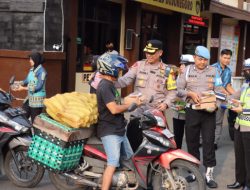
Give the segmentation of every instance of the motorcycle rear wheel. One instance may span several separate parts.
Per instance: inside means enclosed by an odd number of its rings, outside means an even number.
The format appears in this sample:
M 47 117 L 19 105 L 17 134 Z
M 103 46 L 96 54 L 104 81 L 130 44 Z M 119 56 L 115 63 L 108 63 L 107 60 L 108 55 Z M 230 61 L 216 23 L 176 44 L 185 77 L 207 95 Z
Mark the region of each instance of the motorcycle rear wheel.
M 49 177 L 51 181 L 56 188 L 56 189 L 61 190 L 88 190 L 91 188 L 86 186 L 81 186 L 73 182 L 75 181 L 69 178 L 70 177 L 63 176 L 63 175 L 51 172 L 49 172 Z
M 206 186 L 205 181 L 197 165 L 195 165 L 187 161 L 183 160 L 176 160 L 171 163 L 171 172 L 176 185 L 178 190 L 205 190 Z M 156 190 L 174 190 L 174 189 L 171 185 L 170 181 L 167 177 L 167 175 L 164 175 L 166 169 L 159 166 L 158 171 L 162 171 L 159 173 L 155 173 L 152 180 L 153 189 Z M 187 182 L 187 178 L 190 174 L 195 176 L 195 180 L 191 182 Z
M 41 166 L 34 163 L 27 157 L 28 147 L 22 146 L 20 146 L 13 149 L 15 156 L 16 157 L 18 166 L 16 164 L 12 155 L 11 151 L 9 149 L 6 154 L 4 162 L 4 168 L 6 175 L 11 182 L 17 186 L 24 188 L 29 188 L 34 187 L 42 180 L 44 173 L 45 169 Z

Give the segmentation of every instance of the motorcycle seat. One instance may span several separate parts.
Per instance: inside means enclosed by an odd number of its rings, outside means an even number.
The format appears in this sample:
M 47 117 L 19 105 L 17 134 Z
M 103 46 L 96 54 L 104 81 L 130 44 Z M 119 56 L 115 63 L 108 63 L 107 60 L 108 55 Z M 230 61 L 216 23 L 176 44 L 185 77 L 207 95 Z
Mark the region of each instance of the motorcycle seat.
M 95 136 L 93 136 L 88 139 L 86 144 L 88 144 L 91 145 L 89 144 L 96 145 L 101 145 L 102 143 L 101 139 Z

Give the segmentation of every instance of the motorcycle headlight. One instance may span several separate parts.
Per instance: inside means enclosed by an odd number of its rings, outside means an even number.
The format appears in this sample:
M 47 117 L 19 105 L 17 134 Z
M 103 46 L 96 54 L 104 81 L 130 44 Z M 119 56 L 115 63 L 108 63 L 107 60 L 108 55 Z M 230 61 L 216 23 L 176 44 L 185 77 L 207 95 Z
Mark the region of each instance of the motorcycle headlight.
M 157 137 L 157 139 L 164 147 L 168 147 L 173 149 L 177 148 L 176 147 L 175 141 L 171 141 L 171 140 L 160 137 Z

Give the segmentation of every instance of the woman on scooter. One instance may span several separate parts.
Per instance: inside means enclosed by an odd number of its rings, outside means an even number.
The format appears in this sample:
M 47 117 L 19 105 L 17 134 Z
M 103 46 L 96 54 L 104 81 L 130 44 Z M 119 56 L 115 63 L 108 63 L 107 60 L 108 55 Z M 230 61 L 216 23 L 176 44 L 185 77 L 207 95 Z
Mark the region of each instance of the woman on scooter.
M 127 60 L 123 57 L 119 55 L 105 53 L 97 59 L 97 63 L 98 71 L 100 72 L 102 79 L 98 85 L 96 95 L 97 93 L 98 112 L 99 112 L 97 132 L 97 136 L 101 138 L 107 157 L 107 166 L 105 170 L 103 175 L 102 186 L 102 190 L 109 190 L 112 181 L 112 177 L 115 171 L 116 167 L 119 167 L 120 156 L 124 156 L 126 160 L 132 156 L 133 152 L 128 140 L 126 134 L 125 128 L 126 124 L 123 112 L 129 108 L 130 104 L 121 104 L 121 98 L 119 93 L 115 87 L 113 82 L 117 81 L 118 76 L 120 70 L 124 70 L 126 68 Z M 138 97 L 135 102 L 139 105 L 141 103 Z
M 15 89 L 12 90 L 17 91 L 21 91 L 25 90 L 28 91 L 28 95 L 25 100 L 23 105 L 23 109 L 27 112 L 26 113 L 27 118 L 31 117 L 32 124 L 34 121 L 35 117 L 41 113 L 43 109 L 44 106 L 43 101 L 46 96 L 45 84 L 46 84 L 47 73 L 43 66 L 42 66 L 44 62 L 44 57 L 39 52 L 33 51 L 29 56 L 29 61 L 31 68 L 25 80 L 21 81 L 18 82 L 19 86 Z

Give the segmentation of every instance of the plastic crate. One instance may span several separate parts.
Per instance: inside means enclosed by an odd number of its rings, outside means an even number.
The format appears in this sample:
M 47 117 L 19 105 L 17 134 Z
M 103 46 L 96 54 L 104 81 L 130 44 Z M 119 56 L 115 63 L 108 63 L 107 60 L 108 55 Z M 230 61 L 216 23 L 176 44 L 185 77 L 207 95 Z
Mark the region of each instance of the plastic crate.
M 83 148 L 83 144 L 84 140 L 80 140 L 68 142 L 62 141 L 62 140 L 52 136 L 37 129 L 35 129 L 35 134 L 32 139 L 32 143 L 31 144 L 28 151 L 28 156 L 34 161 L 42 165 L 46 168 L 53 171 L 58 172 L 62 172 L 71 170 L 76 168 L 79 163 L 82 154 Z
M 60 123 L 56 121 L 51 118 L 46 114 L 41 114 L 37 116 L 34 122 L 34 135 L 30 146 L 28 152 L 28 156 L 34 161 L 41 164 L 46 168 L 55 172 L 59 172 L 68 171 L 74 169 L 79 163 L 82 154 L 83 148 L 84 139 L 85 139 L 91 136 L 94 130 L 94 126 L 87 128 L 76 129 Z
M 49 114 L 41 114 L 35 118 L 34 125 L 33 123 L 34 128 L 41 130 L 41 131 L 46 133 L 63 140 L 67 142 L 72 141 L 80 140 L 88 138 L 93 134 L 95 126 L 92 126 L 88 128 L 82 128 L 76 129 L 60 123 L 54 120 L 47 115 Z

